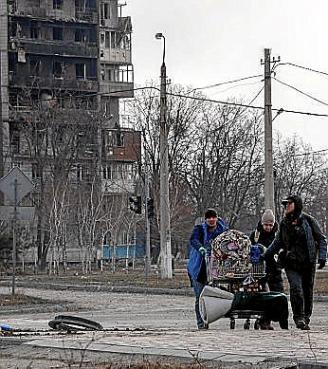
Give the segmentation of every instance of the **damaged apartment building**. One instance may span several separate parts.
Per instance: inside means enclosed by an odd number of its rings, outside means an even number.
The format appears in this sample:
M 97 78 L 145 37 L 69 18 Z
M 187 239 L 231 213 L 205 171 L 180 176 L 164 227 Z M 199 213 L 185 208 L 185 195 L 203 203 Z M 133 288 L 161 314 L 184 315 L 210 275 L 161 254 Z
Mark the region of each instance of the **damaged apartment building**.
M 140 132 L 120 125 L 120 99 L 133 97 L 134 78 L 131 51 L 131 17 L 122 16 L 123 6 L 115 0 L 7 0 L 1 1 L 0 48 L 1 107 L 0 164 L 1 177 L 16 164 L 36 184 L 47 177 L 52 166 L 60 178 L 66 167 L 62 162 L 70 160 L 69 173 L 70 185 L 92 182 L 95 174 L 100 189 L 110 199 L 125 197 L 126 209 L 129 195 L 134 191 L 141 155 Z M 130 242 L 124 231 L 115 237 L 117 244 Z M 76 150 L 64 150 L 70 145 L 76 145 Z M 62 137 L 70 124 L 68 137 Z M 46 126 L 44 122 L 45 116 L 48 120 Z M 43 156 L 38 155 L 43 149 Z

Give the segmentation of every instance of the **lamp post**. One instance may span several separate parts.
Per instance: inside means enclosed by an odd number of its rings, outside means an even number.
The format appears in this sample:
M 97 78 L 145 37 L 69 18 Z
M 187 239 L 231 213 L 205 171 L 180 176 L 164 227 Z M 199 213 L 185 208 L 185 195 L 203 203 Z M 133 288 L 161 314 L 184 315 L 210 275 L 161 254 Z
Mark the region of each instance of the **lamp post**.
M 166 88 L 166 81 L 165 50 L 165 36 L 161 33 L 156 33 L 155 38 L 158 39 L 163 39 L 163 58 L 161 68 L 160 102 L 160 250 L 161 272 L 161 278 L 172 278 L 172 265 L 171 242 L 170 217 L 169 188 L 168 161 L 168 130 L 166 120 L 167 109 Z

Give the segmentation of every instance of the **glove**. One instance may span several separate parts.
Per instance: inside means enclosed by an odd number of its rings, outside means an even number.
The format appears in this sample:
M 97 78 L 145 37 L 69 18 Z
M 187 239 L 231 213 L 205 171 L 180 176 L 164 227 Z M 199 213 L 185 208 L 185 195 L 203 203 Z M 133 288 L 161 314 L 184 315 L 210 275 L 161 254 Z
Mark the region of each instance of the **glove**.
M 319 267 L 318 265 L 318 269 L 323 269 L 326 263 L 326 260 L 322 259 L 319 259 L 318 261 Z
M 206 253 L 206 248 L 202 246 L 201 246 L 198 251 L 204 256 Z

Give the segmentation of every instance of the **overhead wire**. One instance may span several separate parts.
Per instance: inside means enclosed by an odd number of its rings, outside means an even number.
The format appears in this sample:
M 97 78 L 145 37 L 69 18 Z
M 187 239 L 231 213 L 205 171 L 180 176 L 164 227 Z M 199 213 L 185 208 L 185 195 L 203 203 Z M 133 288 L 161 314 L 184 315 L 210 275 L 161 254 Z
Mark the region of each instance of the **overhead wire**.
M 190 92 L 216 87 L 218 87 L 224 85 L 238 82 L 250 79 L 261 77 L 264 75 L 260 74 L 259 75 L 255 75 L 246 77 L 238 78 L 240 79 L 231 80 L 214 84 L 201 87 L 195 88 L 193 88 Z
M 210 102 L 223 105 L 227 105 L 255 109 L 260 110 L 264 110 L 265 108 L 261 106 L 257 106 L 251 105 L 252 103 L 247 104 L 225 101 L 194 96 L 189 96 L 185 94 L 179 94 L 170 92 L 166 92 L 166 95 L 207 102 Z M 136 88 L 112 91 L 109 93 L 102 93 L 98 92 L 84 95 L 79 95 L 79 97 L 83 96 L 87 97 L 94 96 L 109 96 L 116 93 L 120 94 L 124 92 L 140 91 L 150 89 L 160 92 L 160 90 L 158 87 L 150 86 L 144 86 L 142 87 L 136 87 Z M 328 117 L 328 114 L 319 113 L 289 109 L 281 108 L 272 108 L 272 111 L 282 112 L 296 114 L 311 116 L 322 117 Z M 214 85 L 213 86 L 224 84 L 231 83 L 238 80 L 229 81 Z M 311 97 L 313 99 L 327 106 L 328 104 L 318 99 Z M 196 88 L 187 92 L 190 93 L 197 90 L 202 88 Z M 246 77 L 243 79 L 249 78 L 253 78 L 261 76 L 257 75 L 258 76 Z M 278 82 L 285 83 L 281 81 L 274 78 Z M 299 92 L 305 94 L 300 89 Z M 202 87 L 206 88 L 210 86 L 208 86 Z M 292 88 L 292 86 L 287 86 Z
M 293 63 L 289 62 L 285 62 L 283 63 L 279 63 L 274 67 L 277 68 L 279 66 L 289 65 L 295 67 L 309 71 L 313 72 L 327 76 L 328 76 L 328 73 L 321 71 L 313 69 L 314 68 L 306 67 Z
M 325 102 L 301 90 L 294 86 L 280 80 L 275 77 L 272 77 L 272 79 L 281 84 L 292 89 L 305 96 L 309 98 L 326 106 L 328 106 L 328 103 Z
M 213 99 L 190 96 L 179 94 L 174 93 L 170 92 L 166 92 L 167 95 L 172 96 L 179 97 L 201 101 L 208 102 L 217 103 L 217 104 L 234 106 L 250 108 L 260 110 L 264 110 L 265 108 L 261 106 L 255 106 L 250 104 L 246 104 L 233 102 L 217 100 Z M 328 117 L 328 114 L 318 113 L 309 112 L 305 111 L 301 111 L 289 109 L 279 108 L 272 108 L 272 111 L 282 112 L 289 113 L 304 115 L 311 116 L 324 117 Z
M 328 149 L 323 149 L 321 150 L 311 151 L 303 153 L 293 155 L 296 157 L 297 155 L 297 157 L 300 156 L 313 155 L 320 154 L 324 152 L 328 152 Z

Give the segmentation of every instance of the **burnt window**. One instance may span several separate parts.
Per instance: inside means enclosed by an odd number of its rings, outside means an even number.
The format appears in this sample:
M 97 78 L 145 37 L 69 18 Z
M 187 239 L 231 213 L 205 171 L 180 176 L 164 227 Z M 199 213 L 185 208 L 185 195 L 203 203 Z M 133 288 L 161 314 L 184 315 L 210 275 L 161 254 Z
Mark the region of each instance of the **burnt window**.
M 61 27 L 54 27 L 53 30 L 53 40 L 63 40 L 63 28 Z
M 40 74 L 40 61 L 34 60 L 30 60 L 30 75 L 35 76 L 39 76 Z
M 118 131 L 116 133 L 116 146 L 123 147 L 124 145 L 124 134 L 122 132 Z
M 107 179 L 111 180 L 113 177 L 113 167 L 110 165 L 108 165 L 103 167 L 103 179 Z
M 12 124 L 9 129 L 10 139 L 11 152 L 15 154 L 19 153 L 20 149 L 20 136 L 18 128 L 16 124 Z
M 88 65 L 87 68 L 87 77 L 90 78 L 96 78 L 97 76 L 97 61 L 94 59 L 92 59 Z
M 17 53 L 15 53 L 9 52 L 8 55 L 9 65 L 8 63 L 9 72 L 16 75 L 17 69 L 18 58 Z
M 61 78 L 63 74 L 63 67 L 62 63 L 55 61 L 53 64 L 53 74 L 55 78 Z
M 75 65 L 76 71 L 76 79 L 85 79 L 85 64 L 81 63 L 79 63 Z
M 75 41 L 78 42 L 87 42 L 88 40 L 87 33 L 85 29 L 76 29 L 75 32 Z
M 63 7 L 63 0 L 53 0 L 53 9 L 62 9 Z
M 89 42 L 96 43 L 97 41 L 97 33 L 95 29 L 89 29 L 88 36 Z
M 30 31 L 30 38 L 34 39 L 38 39 L 39 37 L 39 27 L 37 22 L 31 22 Z
M 32 166 L 32 179 L 37 179 L 41 178 L 42 174 L 42 170 L 39 164 L 35 163 L 33 163 Z
M 93 9 L 97 8 L 96 7 L 96 0 L 86 0 L 86 8 Z
M 101 6 L 101 19 L 109 19 L 110 17 L 110 8 L 108 3 L 103 3 Z
M 110 46 L 110 33 L 111 32 L 107 31 L 105 33 L 105 48 L 109 48 Z
M 75 0 L 75 7 L 76 11 L 83 11 L 84 9 L 84 1 L 82 0 Z

